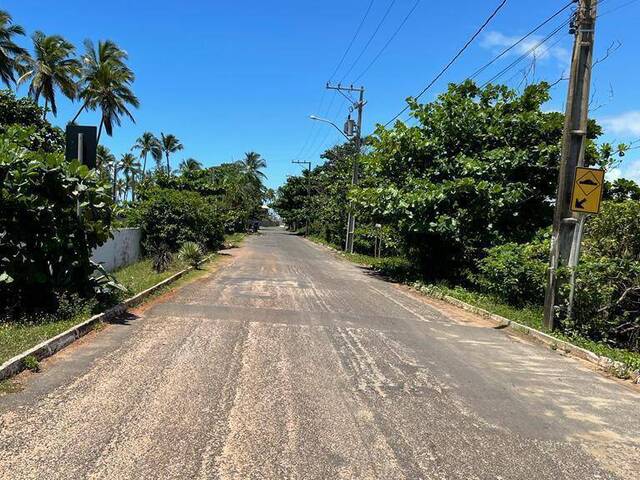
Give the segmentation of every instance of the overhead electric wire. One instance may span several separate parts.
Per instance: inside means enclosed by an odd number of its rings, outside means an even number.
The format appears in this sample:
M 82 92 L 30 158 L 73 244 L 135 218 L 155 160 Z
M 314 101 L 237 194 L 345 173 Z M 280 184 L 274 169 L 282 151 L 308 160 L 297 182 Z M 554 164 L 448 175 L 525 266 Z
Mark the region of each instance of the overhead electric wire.
M 481 73 L 501 58 L 528 38 L 550 22 L 567 9 L 572 6 L 575 2 L 572 0 L 559 10 L 545 20 L 533 29 L 520 38 L 520 39 L 505 49 L 486 64 L 478 69 L 471 75 L 468 78 L 472 79 L 477 77 Z
M 570 19 L 561 24 L 548 35 L 526 51 L 510 64 L 483 84 L 481 88 L 485 87 L 499 78 L 512 68 L 538 49 L 538 48 L 560 32 L 564 28 L 570 23 Z
M 507 0 L 503 0 L 492 13 L 470 38 L 465 44 L 451 60 L 436 76 L 417 96 L 413 97 L 414 99 L 418 99 L 432 87 L 467 49 L 506 4 Z M 407 110 L 410 108 L 407 104 L 403 109 L 384 125 L 386 127 L 394 121 Z
M 375 0 L 371 0 L 369 4 L 363 17 L 346 49 L 339 62 L 329 79 L 329 81 L 332 81 L 334 77 L 342 65 L 345 59 L 352 47 L 356 39 L 359 34 L 361 29 L 364 24 L 367 17 Z
M 419 4 L 421 0 L 416 0 L 413 6 L 409 11 L 402 21 L 398 27 L 377 54 L 362 72 L 358 75 L 354 81 L 354 83 L 364 76 L 368 70 L 372 67 L 389 45 L 395 38 L 404 26 L 407 21 L 416 9 Z
M 392 8 L 396 2 L 396 0 L 392 0 L 386 10 L 384 14 L 380 20 L 374 31 L 371 35 L 360 53 L 356 58 L 347 71 L 343 76 L 340 81 L 341 84 L 345 79 L 351 72 L 358 62 L 362 57 L 379 31 L 382 25 L 388 16 Z

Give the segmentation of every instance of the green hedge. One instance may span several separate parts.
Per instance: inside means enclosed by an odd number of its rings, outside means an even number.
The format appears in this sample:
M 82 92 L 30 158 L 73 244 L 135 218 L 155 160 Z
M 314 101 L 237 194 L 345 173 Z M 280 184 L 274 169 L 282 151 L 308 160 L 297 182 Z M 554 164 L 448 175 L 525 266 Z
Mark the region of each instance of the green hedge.
M 218 248 L 224 240 L 223 223 L 219 214 L 212 201 L 195 192 L 156 188 L 147 192 L 144 200 L 135 206 L 128 212 L 129 223 L 141 227 L 144 235 L 144 247 L 149 252 L 154 252 L 159 246 L 164 244 L 173 251 L 177 251 L 184 242 L 195 242 L 209 249 Z

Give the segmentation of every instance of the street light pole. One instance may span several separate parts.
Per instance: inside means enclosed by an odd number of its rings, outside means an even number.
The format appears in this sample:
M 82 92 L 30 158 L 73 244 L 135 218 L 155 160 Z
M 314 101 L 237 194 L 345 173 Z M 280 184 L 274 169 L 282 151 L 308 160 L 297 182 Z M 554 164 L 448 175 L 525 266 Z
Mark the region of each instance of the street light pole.
M 301 161 L 293 160 L 292 163 L 297 164 L 307 165 L 308 178 L 307 181 L 307 201 L 306 224 L 306 236 L 309 236 L 310 213 L 311 193 L 311 167 L 312 165 L 310 161 Z
M 357 110 L 358 114 L 356 130 L 354 137 L 357 153 L 353 163 L 352 176 L 352 185 L 357 185 L 359 177 L 359 157 L 361 152 L 362 138 L 362 128 L 363 108 L 366 103 L 364 100 L 364 87 L 353 87 L 352 85 L 348 87 L 340 85 L 331 85 L 327 83 L 326 88 L 332 90 L 336 90 L 346 96 L 343 92 L 359 92 L 359 101 L 353 103 L 350 111 Z M 345 252 L 353 253 L 354 247 L 355 219 L 355 213 L 352 205 L 349 205 L 345 246 Z M 351 141 L 352 139 L 336 125 L 332 122 L 312 115 L 310 119 L 324 122 L 329 124 L 336 128 L 347 140 Z

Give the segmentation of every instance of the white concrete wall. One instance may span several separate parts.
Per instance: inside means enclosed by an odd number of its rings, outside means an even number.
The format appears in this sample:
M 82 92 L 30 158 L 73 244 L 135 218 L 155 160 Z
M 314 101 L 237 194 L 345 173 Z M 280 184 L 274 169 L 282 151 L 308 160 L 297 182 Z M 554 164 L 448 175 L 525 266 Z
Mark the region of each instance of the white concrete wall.
M 102 265 L 106 271 L 110 272 L 122 267 L 129 265 L 137 261 L 141 255 L 140 240 L 141 242 L 141 230 L 138 228 L 124 228 L 122 229 L 116 229 L 112 231 L 113 237 L 104 244 L 93 251 L 92 256 L 93 261 Z

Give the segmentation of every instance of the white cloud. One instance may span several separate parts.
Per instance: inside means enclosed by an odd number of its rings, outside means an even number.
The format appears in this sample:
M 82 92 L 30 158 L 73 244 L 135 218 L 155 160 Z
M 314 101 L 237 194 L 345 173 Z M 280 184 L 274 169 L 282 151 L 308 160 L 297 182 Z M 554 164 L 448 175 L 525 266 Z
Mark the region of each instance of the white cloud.
M 621 177 L 633 180 L 640 183 L 640 158 L 632 160 L 624 160 L 618 169 L 619 169 L 621 173 Z
M 570 62 L 570 52 L 566 48 L 555 45 L 550 46 L 545 43 L 538 45 L 543 38 L 535 35 L 526 39 L 520 43 L 509 52 L 510 55 L 521 55 L 526 54 L 538 60 L 554 59 L 560 62 L 563 67 L 567 66 Z M 491 31 L 486 34 L 480 45 L 497 53 L 514 44 L 521 38 L 517 36 L 509 36 L 497 31 Z
M 623 174 L 621 169 L 619 168 L 615 168 L 608 171 L 607 171 L 605 176 L 607 181 L 612 182 L 613 182 L 623 177 Z
M 640 136 L 640 111 L 628 111 L 615 116 L 604 117 L 600 121 L 605 128 L 605 133 L 611 133 L 619 135 L 623 135 Z

